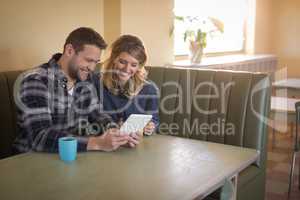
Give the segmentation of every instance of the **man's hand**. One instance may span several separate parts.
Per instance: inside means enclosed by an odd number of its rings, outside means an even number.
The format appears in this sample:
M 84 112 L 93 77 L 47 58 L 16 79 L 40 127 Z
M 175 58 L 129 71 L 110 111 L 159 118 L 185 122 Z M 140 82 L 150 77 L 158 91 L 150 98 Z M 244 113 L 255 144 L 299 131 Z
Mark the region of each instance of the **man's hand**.
M 103 133 L 103 135 L 97 137 L 93 137 L 89 138 L 87 148 L 87 150 L 93 150 L 112 151 L 117 149 L 121 146 L 124 145 L 130 141 L 131 140 L 129 135 L 120 135 L 120 133 L 118 129 L 114 128 L 113 129 L 109 129 L 109 130 Z
M 145 127 L 144 130 L 144 134 L 147 135 L 152 135 L 152 133 L 153 133 L 155 129 L 155 125 L 154 122 L 150 121 Z

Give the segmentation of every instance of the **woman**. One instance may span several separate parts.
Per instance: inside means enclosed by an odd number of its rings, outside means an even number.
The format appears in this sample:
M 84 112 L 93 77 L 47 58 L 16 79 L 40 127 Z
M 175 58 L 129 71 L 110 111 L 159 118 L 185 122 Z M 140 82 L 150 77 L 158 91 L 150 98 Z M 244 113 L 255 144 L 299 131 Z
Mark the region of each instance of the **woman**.
M 139 38 L 131 35 L 123 35 L 116 40 L 112 45 L 110 57 L 107 60 L 102 67 L 100 79 L 101 80 L 100 87 L 100 99 L 103 105 L 104 112 L 110 114 L 114 121 L 120 124 L 126 120 L 131 114 L 152 114 L 152 121 L 148 123 L 144 129 L 144 134 L 150 135 L 155 131 L 159 124 L 158 107 L 158 90 L 155 84 L 147 80 L 147 74 L 144 67 L 147 57 L 143 43 Z

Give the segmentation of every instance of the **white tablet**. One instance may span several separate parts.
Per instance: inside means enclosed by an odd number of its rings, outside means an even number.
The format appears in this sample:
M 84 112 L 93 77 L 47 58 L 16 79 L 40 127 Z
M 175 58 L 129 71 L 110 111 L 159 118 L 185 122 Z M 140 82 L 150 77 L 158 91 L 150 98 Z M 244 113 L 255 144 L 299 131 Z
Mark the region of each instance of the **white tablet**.
M 131 114 L 128 118 L 122 125 L 120 129 L 120 132 L 121 134 L 124 133 L 126 134 L 135 133 L 139 131 L 142 131 L 147 124 L 152 119 L 152 115 L 138 114 Z

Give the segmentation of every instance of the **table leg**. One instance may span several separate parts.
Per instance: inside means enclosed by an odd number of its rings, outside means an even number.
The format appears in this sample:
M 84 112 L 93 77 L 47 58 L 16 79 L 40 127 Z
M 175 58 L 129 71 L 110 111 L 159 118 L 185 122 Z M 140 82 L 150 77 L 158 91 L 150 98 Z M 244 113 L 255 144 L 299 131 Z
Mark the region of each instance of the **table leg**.
M 292 122 L 290 122 L 290 128 L 291 134 L 291 138 L 293 138 L 294 130 L 294 123 Z
M 275 133 L 276 135 L 275 128 L 275 120 L 273 120 L 272 134 L 272 148 L 275 148 L 276 142 L 276 136 Z
M 232 183 L 234 187 L 234 192 L 232 198 L 232 200 L 236 200 L 237 198 L 237 186 L 238 182 L 237 184 L 238 180 L 238 174 L 234 175 L 234 177 L 232 179 Z
M 231 177 L 225 180 L 225 182 L 222 188 L 220 196 L 220 200 L 236 200 L 237 198 L 237 186 L 238 174 L 236 174 Z

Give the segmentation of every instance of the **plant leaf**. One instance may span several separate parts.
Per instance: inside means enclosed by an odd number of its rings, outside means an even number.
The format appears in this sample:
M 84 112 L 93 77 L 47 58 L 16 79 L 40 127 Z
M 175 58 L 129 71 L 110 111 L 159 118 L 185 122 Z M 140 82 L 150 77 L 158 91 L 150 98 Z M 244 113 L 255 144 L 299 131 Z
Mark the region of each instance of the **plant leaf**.
M 175 30 L 174 25 L 172 25 L 169 30 L 169 37 L 172 37 L 174 32 L 174 28 Z
M 184 22 L 184 17 L 182 16 L 175 16 L 175 19 L 180 21 Z
M 201 29 L 198 29 L 197 31 L 197 35 L 195 41 L 196 41 L 201 43 L 202 33 Z
M 224 32 L 224 26 L 223 22 L 218 19 L 217 19 L 213 17 L 208 17 L 216 28 L 222 33 Z
M 187 36 L 187 32 L 184 32 L 184 42 L 186 42 Z

